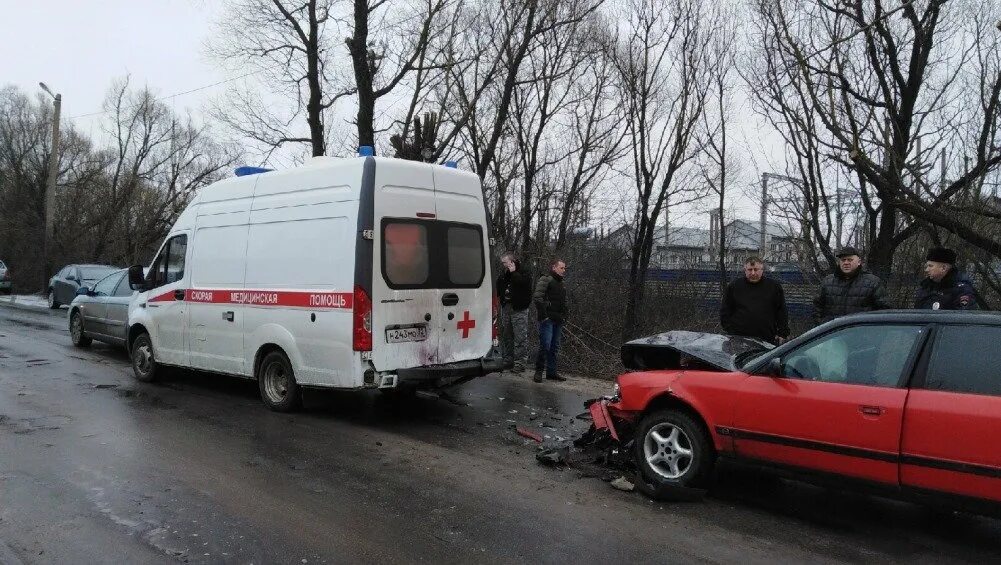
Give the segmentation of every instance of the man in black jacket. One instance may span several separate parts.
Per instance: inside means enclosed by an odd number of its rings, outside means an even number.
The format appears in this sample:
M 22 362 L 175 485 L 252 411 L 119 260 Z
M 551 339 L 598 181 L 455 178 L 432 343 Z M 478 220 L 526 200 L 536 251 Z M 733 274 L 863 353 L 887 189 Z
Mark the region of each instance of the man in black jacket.
M 819 295 L 814 300 L 814 320 L 818 324 L 849 314 L 890 308 L 885 287 L 881 279 L 875 275 L 864 270 L 860 253 L 853 247 L 843 247 L 836 255 L 839 261 L 839 269 L 834 273 L 826 276 L 822 281 Z
M 503 272 L 498 278 L 496 288 L 501 310 L 501 335 L 505 366 L 510 367 L 516 373 L 523 373 L 527 364 L 528 308 L 532 302 L 532 292 L 530 275 L 524 270 L 514 254 L 507 253 L 501 257 Z
M 973 285 L 968 279 L 956 270 L 955 265 L 957 257 L 955 251 L 947 248 L 936 247 L 929 250 L 926 259 L 925 271 L 926 277 L 920 284 L 915 295 L 914 308 L 919 309 L 965 310 L 976 309 L 976 304 Z
M 557 374 L 557 355 L 562 328 L 568 313 L 566 294 L 563 281 L 567 265 L 560 259 L 554 259 L 550 266 L 550 273 L 540 277 L 536 285 L 533 297 L 537 309 L 539 324 L 540 345 L 536 361 L 535 382 L 543 382 L 543 370 L 545 370 L 545 378 L 557 381 L 567 380 Z
M 764 276 L 764 262 L 759 257 L 749 257 L 744 264 L 744 276 L 733 281 L 726 288 L 722 301 L 720 313 L 721 324 L 725 332 L 732 335 L 751 337 L 775 344 L 781 344 L 789 336 L 788 314 L 782 285 L 778 281 Z

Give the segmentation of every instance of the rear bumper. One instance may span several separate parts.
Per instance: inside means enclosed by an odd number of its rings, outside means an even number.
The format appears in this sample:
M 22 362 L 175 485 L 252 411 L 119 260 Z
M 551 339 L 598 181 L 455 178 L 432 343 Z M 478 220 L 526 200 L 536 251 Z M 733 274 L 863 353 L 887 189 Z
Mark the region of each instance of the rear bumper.
M 483 358 L 461 362 L 401 369 L 397 369 L 397 379 L 403 383 L 426 383 L 433 381 L 472 378 L 482 376 L 503 370 L 503 360 L 498 357 L 485 357 Z

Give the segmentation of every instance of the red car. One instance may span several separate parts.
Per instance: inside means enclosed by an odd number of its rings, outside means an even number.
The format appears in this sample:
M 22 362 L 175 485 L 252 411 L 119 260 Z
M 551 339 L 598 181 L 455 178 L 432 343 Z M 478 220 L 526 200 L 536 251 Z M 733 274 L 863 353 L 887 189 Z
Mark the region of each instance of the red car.
M 875 487 L 883 493 L 996 514 L 1001 493 L 1001 315 L 986 312 L 890 311 L 855 315 L 832 321 L 776 348 L 751 339 L 689 332 L 672 332 L 627 343 L 621 350 L 625 366 L 635 371 L 618 376 L 615 395 L 590 405 L 596 428 L 606 428 L 624 444 L 632 439 L 635 461 L 650 483 L 702 489 L 710 483 L 717 460 L 724 459 L 777 469 L 807 479 L 834 479 L 836 484 Z

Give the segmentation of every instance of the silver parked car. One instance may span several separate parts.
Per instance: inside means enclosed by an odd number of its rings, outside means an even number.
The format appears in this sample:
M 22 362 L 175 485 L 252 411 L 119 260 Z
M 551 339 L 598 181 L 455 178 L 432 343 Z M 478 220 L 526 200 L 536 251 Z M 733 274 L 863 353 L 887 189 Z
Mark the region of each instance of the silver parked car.
M 0 261 L 0 293 L 12 294 L 12 280 L 10 270 L 3 261 Z
M 77 295 L 70 305 L 69 316 L 70 331 L 73 344 L 78 347 L 88 347 L 93 339 L 111 344 L 124 346 L 126 342 L 128 307 L 134 291 L 130 288 L 126 269 L 118 270 L 98 281 L 92 288 L 81 286 L 77 291 Z

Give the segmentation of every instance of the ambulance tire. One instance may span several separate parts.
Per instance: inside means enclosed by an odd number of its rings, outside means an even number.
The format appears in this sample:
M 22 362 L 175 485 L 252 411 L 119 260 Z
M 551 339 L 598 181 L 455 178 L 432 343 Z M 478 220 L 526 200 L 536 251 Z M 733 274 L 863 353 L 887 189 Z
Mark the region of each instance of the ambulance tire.
M 133 368 L 136 379 L 142 382 L 153 382 L 157 379 L 160 367 L 155 358 L 154 351 L 150 337 L 148 333 L 143 332 L 133 341 L 130 353 Z
M 297 410 L 301 407 L 302 396 L 301 387 L 296 383 L 292 366 L 286 355 L 281 350 L 273 350 L 263 358 L 258 368 L 257 377 L 262 400 L 269 409 L 279 412 L 291 412 Z

